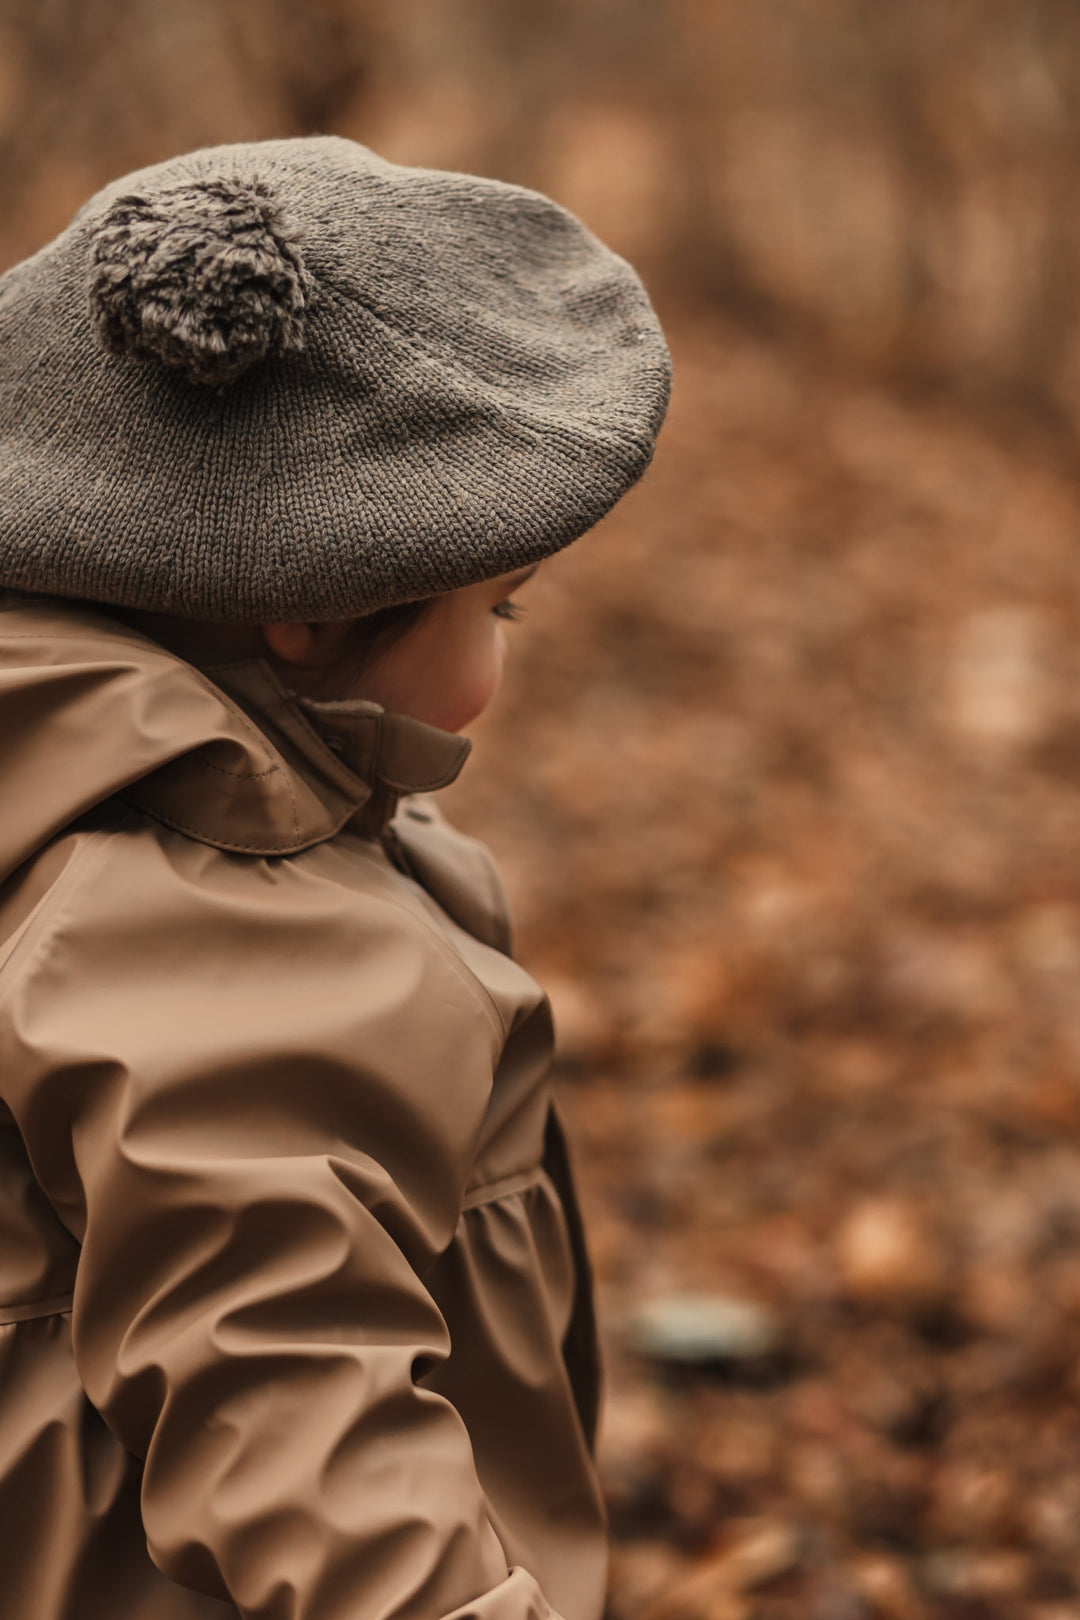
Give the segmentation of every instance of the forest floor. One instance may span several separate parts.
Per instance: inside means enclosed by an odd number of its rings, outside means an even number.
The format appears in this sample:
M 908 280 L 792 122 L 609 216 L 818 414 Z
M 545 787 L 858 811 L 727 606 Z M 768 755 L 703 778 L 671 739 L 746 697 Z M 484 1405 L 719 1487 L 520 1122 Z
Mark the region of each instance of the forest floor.
M 940 398 L 904 399 L 718 325 L 677 330 L 674 408 L 651 474 L 592 537 L 546 565 L 528 588 L 505 685 L 446 809 L 496 851 L 516 914 L 518 955 L 552 993 L 560 1037 L 559 1078 L 589 1221 L 609 1368 L 601 1457 L 613 1522 L 613 1620 L 1078 1620 L 1080 1598 L 1080 478 L 1028 427 L 979 421 Z

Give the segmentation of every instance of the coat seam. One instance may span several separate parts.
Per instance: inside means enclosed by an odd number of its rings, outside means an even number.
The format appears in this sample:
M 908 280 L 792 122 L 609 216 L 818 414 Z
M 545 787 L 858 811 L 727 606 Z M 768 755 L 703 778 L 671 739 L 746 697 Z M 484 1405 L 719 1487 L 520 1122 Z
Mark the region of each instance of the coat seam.
M 540 1162 L 531 1168 L 505 1175 L 467 1189 L 462 1206 L 463 1212 L 483 1207 L 521 1193 L 531 1190 L 545 1179 L 544 1163 Z
M 89 834 L 87 843 L 57 880 L 49 894 L 41 902 L 42 915 L 28 926 L 27 931 L 0 967 L 0 1005 L 3 1001 L 3 982 L 15 962 L 26 958 L 27 952 L 31 953 L 26 967 L 32 969 L 40 953 L 44 954 L 63 920 L 65 904 L 96 844 L 104 854 L 111 846 L 112 831 Z M 391 893 L 374 897 L 410 919 L 437 948 L 440 955 L 482 1010 L 498 1039 L 505 1045 L 509 1030 L 497 1003 L 457 951 L 442 936 L 422 912 L 414 912 Z M 268 851 L 242 851 L 257 855 Z M 49 933 L 50 922 L 54 925 Z
M 264 842 L 256 844 L 228 840 L 179 820 L 153 801 L 131 789 L 124 790 L 121 796 L 154 820 L 196 841 L 217 849 L 255 856 L 300 854 L 317 844 L 329 841 L 339 833 L 353 813 L 352 809 L 347 810 L 339 823 L 305 841 L 301 836 L 293 792 L 289 784 L 290 798 L 292 802 L 293 839 L 274 844 Z M 288 784 L 288 772 L 284 777 Z
M 301 706 L 278 681 L 260 676 L 264 688 L 268 686 L 280 713 L 284 713 L 308 741 L 320 750 L 320 768 L 332 779 L 337 790 L 344 795 L 354 794 L 357 785 L 364 789 L 369 786 L 333 749 L 325 736 Z M 192 668 L 232 705 L 236 704 L 237 710 L 249 725 L 254 725 L 263 742 L 280 754 L 288 772 L 292 769 L 284 755 L 237 701 L 214 682 L 213 672 L 219 670 L 224 674 L 229 670 L 250 666 L 252 660 L 233 660 L 226 663 L 212 665 L 210 672 Z M 295 746 L 295 739 L 291 738 L 279 718 L 278 723 L 287 739 Z M 376 736 L 381 735 L 382 712 L 376 718 L 379 724 Z M 351 815 L 360 805 L 354 801 L 350 810 Z
M 235 772 L 214 764 L 209 760 L 200 761 L 201 768 L 213 773 L 238 781 L 261 781 L 279 772 L 281 767 L 275 763 L 270 765 L 266 770 L 255 772 Z
M 437 947 L 440 954 L 453 969 L 466 988 L 470 990 L 493 1026 L 498 1037 L 504 1045 L 509 1035 L 509 1028 L 498 1005 L 486 987 L 461 956 L 422 913 L 416 914 L 393 895 L 384 895 L 379 897 L 389 906 L 418 923 L 423 931 Z M 427 896 L 436 904 L 434 896 Z
M 46 1320 L 72 1314 L 74 1294 L 69 1290 L 61 1294 L 19 1304 L 0 1305 L 0 1328 L 18 1325 L 25 1322 Z
M 4 1001 L 4 987 L 16 963 L 32 969 L 40 953 L 45 952 L 52 937 L 58 930 L 65 916 L 73 892 L 77 892 L 85 880 L 85 870 L 90 857 L 96 852 L 103 854 L 108 849 L 112 834 L 107 832 L 89 833 L 83 848 L 78 851 L 41 901 L 38 916 L 30 919 L 23 934 L 0 965 L 0 1006 Z
M 508 1039 L 510 1030 L 500 1008 L 486 987 L 457 950 L 442 936 L 423 912 L 415 912 L 392 894 L 383 894 L 377 897 L 417 923 L 431 939 L 462 981 L 481 1005 L 503 1043 Z M 408 880 L 414 882 L 423 894 L 438 907 L 439 901 L 415 878 Z M 441 905 L 439 908 L 455 926 L 460 927 Z M 481 944 L 485 943 L 476 936 L 469 934 Z M 469 930 L 461 929 L 467 935 Z

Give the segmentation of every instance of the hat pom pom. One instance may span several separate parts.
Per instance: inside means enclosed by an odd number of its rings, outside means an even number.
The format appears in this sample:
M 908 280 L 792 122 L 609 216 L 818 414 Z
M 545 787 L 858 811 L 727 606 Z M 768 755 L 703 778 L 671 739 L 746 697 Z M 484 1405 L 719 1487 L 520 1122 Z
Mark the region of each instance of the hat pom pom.
M 299 250 L 297 230 L 264 182 L 221 178 L 174 187 L 154 195 L 127 195 L 115 200 L 95 224 L 90 275 L 91 312 L 100 338 L 108 351 L 177 368 L 196 384 L 223 385 L 260 360 L 304 347 L 304 318 L 314 287 Z

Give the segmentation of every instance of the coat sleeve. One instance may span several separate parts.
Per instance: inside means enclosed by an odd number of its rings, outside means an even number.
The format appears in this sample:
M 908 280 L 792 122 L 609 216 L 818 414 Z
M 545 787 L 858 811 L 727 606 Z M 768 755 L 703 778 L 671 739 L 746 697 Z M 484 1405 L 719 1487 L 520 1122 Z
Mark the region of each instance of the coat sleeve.
M 73 1308 L 74 1357 L 87 1394 L 122 1445 L 143 1461 L 142 1510 L 150 1557 L 171 1580 L 232 1602 L 246 1620 L 545 1620 L 552 1613 L 532 1576 L 508 1563 L 488 1517 L 466 1429 L 453 1405 L 423 1386 L 424 1369 L 451 1352 L 445 1325 L 423 1279 L 453 1235 L 502 1037 L 496 1009 L 435 933 L 386 898 L 344 907 L 338 885 L 305 881 L 285 863 L 254 863 L 238 883 L 206 890 L 147 841 L 127 854 L 122 876 L 105 861 L 71 890 L 0 980 L 3 1082 L 44 1188 L 82 1245 Z

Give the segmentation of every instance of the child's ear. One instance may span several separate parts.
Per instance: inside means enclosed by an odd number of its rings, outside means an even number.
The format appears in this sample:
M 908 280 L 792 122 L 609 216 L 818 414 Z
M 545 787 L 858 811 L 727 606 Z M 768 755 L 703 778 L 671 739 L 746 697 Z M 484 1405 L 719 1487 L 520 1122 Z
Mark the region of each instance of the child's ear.
M 330 621 L 270 623 L 261 626 L 262 636 L 269 651 L 284 663 L 298 667 L 318 667 L 330 661 L 340 653 L 353 620 L 342 619 Z
M 310 663 L 313 644 L 312 632 L 316 627 L 306 623 L 286 623 L 264 624 L 261 628 L 263 638 L 269 651 L 285 663 L 300 665 Z

